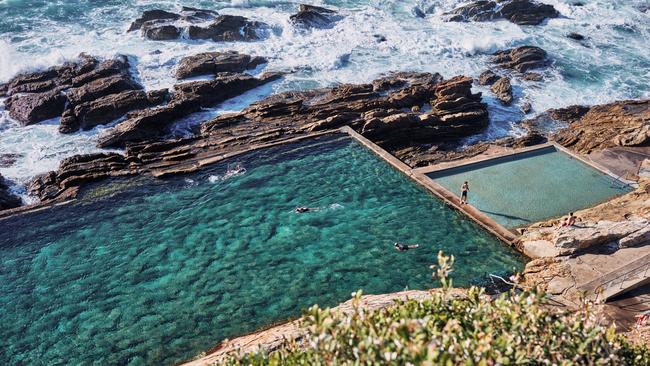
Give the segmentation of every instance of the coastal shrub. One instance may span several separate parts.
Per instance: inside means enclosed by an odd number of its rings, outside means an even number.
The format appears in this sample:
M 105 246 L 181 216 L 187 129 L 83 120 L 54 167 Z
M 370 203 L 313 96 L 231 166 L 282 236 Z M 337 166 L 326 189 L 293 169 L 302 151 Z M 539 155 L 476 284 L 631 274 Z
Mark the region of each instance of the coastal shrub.
M 304 315 L 302 325 L 307 334 L 303 339 L 292 342 L 269 354 L 261 352 L 233 357 L 224 361 L 224 365 L 537 365 L 650 365 L 650 352 L 647 346 L 635 346 L 614 332 L 613 328 L 600 325 L 597 316 L 586 306 L 579 312 L 568 312 L 553 306 L 548 297 L 540 291 L 508 292 L 495 298 L 487 296 L 481 288 L 475 287 L 468 289 L 465 296 L 452 296 L 449 274 L 454 260 L 439 254 L 439 265 L 435 274 L 443 287 L 438 291 L 433 291 L 427 301 L 397 301 L 395 305 L 381 310 L 369 310 L 361 306 L 361 291 L 353 294 L 353 311 L 348 314 L 314 305 Z

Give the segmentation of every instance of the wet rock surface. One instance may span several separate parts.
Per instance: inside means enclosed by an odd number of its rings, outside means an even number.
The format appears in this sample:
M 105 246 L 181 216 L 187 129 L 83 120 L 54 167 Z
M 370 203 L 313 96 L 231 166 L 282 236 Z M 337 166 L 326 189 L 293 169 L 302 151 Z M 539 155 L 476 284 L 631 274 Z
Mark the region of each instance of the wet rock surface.
M 336 11 L 312 5 L 300 4 L 298 13 L 290 16 L 290 21 L 297 26 L 305 28 L 329 28 L 333 26 L 335 22 L 343 18 Z
M 242 16 L 226 15 L 220 15 L 216 11 L 189 7 L 183 7 L 179 13 L 175 13 L 159 9 L 150 10 L 143 12 L 142 16 L 133 21 L 127 32 L 140 30 L 143 37 L 153 40 L 178 40 L 183 33 L 187 33 L 190 39 L 209 39 L 217 42 L 250 41 L 261 39 L 257 32 L 268 26 L 264 23 L 250 20 Z
M 533 69 L 543 68 L 550 65 L 550 60 L 548 59 L 546 51 L 538 47 L 532 46 L 523 46 L 515 48 L 499 51 L 493 54 L 491 61 L 501 68 L 513 70 L 523 73 Z
M 467 21 L 476 21 L 478 22 L 504 19 L 516 24 L 523 25 L 539 25 L 547 19 L 560 17 L 560 13 L 551 5 L 545 4 L 530 0 L 507 0 L 495 1 L 479 0 L 457 8 L 446 14 L 448 17 L 448 21 L 454 21 L 458 22 Z
M 9 191 L 9 184 L 1 174 L 0 177 L 0 210 L 5 210 L 14 208 L 18 207 L 22 205 L 22 201 L 20 198 Z
M 554 112 L 556 117 L 567 119 L 571 122 L 569 126 L 556 134 L 555 141 L 580 153 L 589 153 L 593 151 L 616 146 L 650 146 L 650 100 L 631 100 L 590 107 L 581 107 L 577 106 L 560 112 Z
M 194 137 L 171 140 L 161 139 L 174 119 L 229 96 L 232 89 L 238 94 L 245 89 L 277 78 L 278 74 L 269 74 L 254 78 L 245 74 L 218 74 L 216 79 L 178 84 L 172 94 L 170 102 L 163 106 L 130 113 L 126 119 L 99 139 L 100 146 L 126 146 L 125 156 L 95 154 L 67 159 L 56 172 L 51 172 L 35 179 L 30 186 L 30 192 L 44 200 L 51 200 L 88 180 L 94 180 L 117 175 L 148 173 L 157 176 L 195 171 L 200 168 L 203 160 L 211 161 L 231 152 L 243 150 L 255 145 L 277 142 L 320 131 L 334 130 L 342 126 L 350 126 L 406 161 L 416 161 L 419 151 L 412 147 L 444 142 L 450 144 L 487 127 L 487 107 L 481 100 L 481 95 L 471 93 L 472 78 L 460 76 L 445 81 L 439 74 L 419 73 L 395 73 L 377 80 L 371 84 L 343 85 L 331 88 L 276 94 L 253 104 L 239 113 L 223 115 L 203 123 Z M 422 112 L 427 104 L 432 106 L 430 111 Z
M 176 77 L 180 79 L 209 74 L 215 75 L 222 72 L 243 72 L 249 69 L 253 69 L 258 66 L 267 62 L 265 58 L 243 54 L 235 51 L 229 51 L 225 52 L 208 52 L 202 53 L 182 58 L 176 72 Z
M 128 59 L 124 56 L 102 61 L 89 55 L 81 54 L 78 61 L 68 63 L 39 72 L 18 75 L 2 87 L 8 96 L 5 106 L 11 117 L 26 125 L 62 116 L 61 132 L 75 132 L 80 126 L 85 124 L 84 114 L 104 114 L 113 118 L 95 118 L 94 124 L 106 123 L 128 111 L 129 102 L 111 103 L 115 96 L 126 91 L 134 91 L 143 89 L 131 76 Z M 136 98 L 138 93 L 122 94 Z M 140 105 L 134 101 L 130 101 L 134 108 Z M 99 111 L 93 111 L 94 106 L 101 107 Z M 89 119 L 88 127 L 92 127 L 93 123 Z
M 495 94 L 497 98 L 502 104 L 506 105 L 510 105 L 513 100 L 512 87 L 510 82 L 510 78 L 506 77 L 500 77 L 491 87 L 491 91 Z
M 127 143 L 159 138 L 168 133 L 168 129 L 176 120 L 198 111 L 203 107 L 208 107 L 224 101 L 269 82 L 276 80 L 282 75 L 274 73 L 268 73 L 256 78 L 247 74 L 231 73 L 220 73 L 212 80 L 203 80 L 176 84 L 170 102 L 160 107 L 146 109 L 129 114 L 125 120 L 99 137 L 98 147 L 122 147 Z

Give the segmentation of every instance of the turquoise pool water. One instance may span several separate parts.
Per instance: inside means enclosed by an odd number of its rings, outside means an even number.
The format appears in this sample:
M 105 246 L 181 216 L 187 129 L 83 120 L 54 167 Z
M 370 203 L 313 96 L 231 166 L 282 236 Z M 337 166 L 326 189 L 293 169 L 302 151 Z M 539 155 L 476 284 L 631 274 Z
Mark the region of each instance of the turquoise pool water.
M 630 191 L 630 187 L 617 180 L 552 147 L 427 174 L 431 179 L 460 196 L 460 188 L 465 180 L 470 184 L 469 203 L 492 217 L 495 221 L 508 228 L 513 228 L 555 217 L 566 215 L 570 212 L 589 207 Z
M 0 221 L 0 338 L 3 342 L 0 363 L 20 365 L 143 364 L 172 364 L 192 357 L 214 346 L 218 341 L 297 315 L 310 304 L 334 305 L 349 298 L 351 292 L 362 288 L 367 294 L 433 287 L 429 266 L 439 249 L 457 256 L 455 283 L 463 286 L 489 273 L 522 269 L 522 257 L 437 200 L 348 137 L 332 136 L 252 153 L 237 158 L 247 173 L 224 179 L 225 164 L 216 165 L 207 171 L 166 180 L 119 180 L 89 188 L 79 203 Z M 395 240 L 422 244 L 421 248 L 399 254 L 391 247 Z M 292 211 L 297 206 L 320 207 L 320 211 L 301 214 Z

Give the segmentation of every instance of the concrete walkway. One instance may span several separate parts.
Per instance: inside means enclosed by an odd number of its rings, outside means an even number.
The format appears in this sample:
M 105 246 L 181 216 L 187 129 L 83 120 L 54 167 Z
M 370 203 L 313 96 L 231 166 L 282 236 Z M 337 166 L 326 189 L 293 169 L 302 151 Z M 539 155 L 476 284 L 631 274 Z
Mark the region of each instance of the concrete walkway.
M 650 283 L 650 245 L 640 249 L 646 249 L 647 254 L 643 255 L 637 259 L 627 263 L 620 267 L 583 285 L 578 288 L 582 291 L 585 291 L 589 296 L 605 301 Z M 642 254 L 643 250 L 639 252 L 635 254 Z

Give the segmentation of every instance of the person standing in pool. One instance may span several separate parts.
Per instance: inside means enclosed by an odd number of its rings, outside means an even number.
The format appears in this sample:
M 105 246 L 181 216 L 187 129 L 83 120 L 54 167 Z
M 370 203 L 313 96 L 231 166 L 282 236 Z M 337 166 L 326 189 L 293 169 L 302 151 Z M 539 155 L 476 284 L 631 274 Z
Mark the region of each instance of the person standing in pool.
M 465 181 L 461 187 L 461 197 L 460 204 L 467 204 L 469 187 L 468 181 Z

